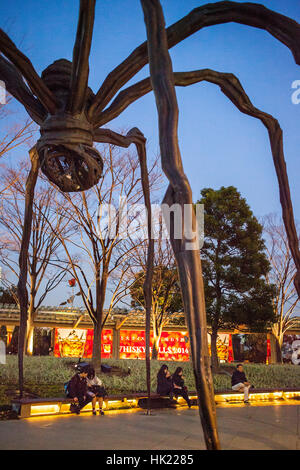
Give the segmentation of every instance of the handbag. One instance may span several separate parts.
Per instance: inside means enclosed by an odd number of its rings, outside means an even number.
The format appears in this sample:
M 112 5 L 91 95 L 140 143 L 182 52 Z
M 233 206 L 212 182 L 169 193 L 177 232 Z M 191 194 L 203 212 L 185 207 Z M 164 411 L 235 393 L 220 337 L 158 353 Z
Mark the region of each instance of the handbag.
M 93 385 L 91 388 L 91 391 L 97 396 L 103 397 L 107 395 L 107 394 L 106 390 L 104 386 L 97 385 Z
M 73 402 L 73 403 L 70 404 L 70 412 L 73 413 L 78 413 L 78 412 L 80 409 L 79 405 Z

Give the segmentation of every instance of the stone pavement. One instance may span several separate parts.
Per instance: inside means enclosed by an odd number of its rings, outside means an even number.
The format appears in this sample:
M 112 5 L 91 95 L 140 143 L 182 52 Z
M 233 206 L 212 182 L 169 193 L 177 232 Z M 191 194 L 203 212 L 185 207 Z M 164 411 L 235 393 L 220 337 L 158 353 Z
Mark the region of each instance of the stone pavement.
M 192 450 L 205 448 L 197 409 L 180 408 L 175 410 L 166 409 L 162 410 L 155 410 L 154 416 L 145 416 L 142 411 L 107 412 L 105 416 L 93 416 L 89 413 L 78 416 L 68 415 L 57 417 L 39 417 L 13 421 L 0 421 L 0 449 L 116 449 L 123 450 L 127 449 L 176 450 Z M 223 449 L 229 449 L 300 450 L 300 405 L 250 406 L 221 407 L 217 409 L 218 424 Z

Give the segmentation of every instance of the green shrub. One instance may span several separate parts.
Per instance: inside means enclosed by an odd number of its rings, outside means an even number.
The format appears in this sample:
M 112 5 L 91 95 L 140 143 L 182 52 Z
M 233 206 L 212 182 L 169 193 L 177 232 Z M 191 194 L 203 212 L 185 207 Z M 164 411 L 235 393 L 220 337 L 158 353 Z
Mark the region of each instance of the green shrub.
M 60 396 L 64 394 L 63 384 L 71 378 L 74 373 L 74 365 L 77 361 L 72 358 L 38 357 L 24 357 L 24 366 L 25 386 L 31 391 L 43 397 L 52 396 Z M 300 388 L 300 367 L 289 365 L 244 364 L 245 373 L 250 381 L 257 388 Z M 145 362 L 141 360 L 104 360 L 105 364 L 117 367 L 126 373 L 129 366 L 131 370 L 130 375 L 119 376 L 101 373 L 101 378 L 110 394 L 132 392 L 146 392 Z M 0 366 L 0 382 L 1 388 L 0 399 L 3 403 L 3 397 L 5 393 L 3 386 L 17 386 L 18 382 L 17 356 L 7 356 L 7 364 Z M 186 385 L 191 391 L 195 390 L 193 371 L 190 363 L 169 362 L 168 366 L 172 374 L 178 366 L 183 368 Z M 213 377 L 215 390 L 231 389 L 230 377 L 223 374 L 218 374 Z M 159 361 L 151 361 L 151 391 L 156 392 L 156 375 L 160 367 L 165 362 Z

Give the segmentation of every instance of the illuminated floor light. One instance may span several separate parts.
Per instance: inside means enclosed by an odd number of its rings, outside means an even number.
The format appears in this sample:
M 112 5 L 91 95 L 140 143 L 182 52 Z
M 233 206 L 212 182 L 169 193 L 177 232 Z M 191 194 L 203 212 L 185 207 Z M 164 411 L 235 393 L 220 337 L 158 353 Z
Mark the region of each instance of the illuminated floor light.
M 39 415 L 54 414 L 59 413 L 60 409 L 60 407 L 58 404 L 55 404 L 51 405 L 32 405 L 31 408 L 31 415 Z
M 62 413 L 69 413 L 70 411 L 70 404 L 62 404 L 60 411 Z
M 273 392 L 264 392 L 250 393 L 249 400 L 252 405 L 263 406 L 268 403 L 276 405 L 285 404 L 291 404 L 292 399 L 299 400 L 300 396 L 300 391 L 291 391 L 287 392 L 281 391 L 275 391 Z M 30 417 L 65 414 L 63 415 L 70 414 L 70 403 L 65 403 L 57 402 L 59 403 L 37 404 L 32 404 L 30 408 Z M 138 399 L 134 398 L 128 398 L 125 397 L 121 400 L 105 400 L 102 407 L 107 411 L 117 412 L 119 410 L 133 410 L 139 410 Z M 240 393 L 236 394 L 224 393 L 226 394 L 215 394 L 215 400 L 216 404 L 222 406 L 244 406 L 244 394 Z M 81 410 L 83 413 L 92 411 L 92 403 L 89 403 Z M 183 397 L 178 397 L 177 402 L 180 406 L 184 405 L 185 401 Z M 192 401 L 198 398 L 194 395 L 189 397 Z M 148 397 L 139 397 L 143 399 Z M 26 413 L 22 416 L 25 417 Z

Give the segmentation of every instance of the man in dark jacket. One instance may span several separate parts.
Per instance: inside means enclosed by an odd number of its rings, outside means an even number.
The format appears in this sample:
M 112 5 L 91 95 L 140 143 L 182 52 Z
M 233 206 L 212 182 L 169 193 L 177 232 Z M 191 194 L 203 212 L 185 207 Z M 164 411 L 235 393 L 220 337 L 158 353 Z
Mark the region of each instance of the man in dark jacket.
M 72 398 L 74 402 L 70 408 L 71 412 L 75 412 L 76 414 L 80 414 L 80 410 L 88 403 L 93 399 L 87 393 L 87 384 L 88 366 L 84 366 L 86 367 L 79 368 L 78 373 L 73 376 L 68 385 L 68 397 Z
M 238 364 L 235 371 L 233 372 L 231 380 L 232 386 L 232 390 L 242 392 L 244 393 L 244 403 L 249 403 L 249 390 L 251 386 L 252 385 L 248 382 L 244 372 L 242 364 Z

